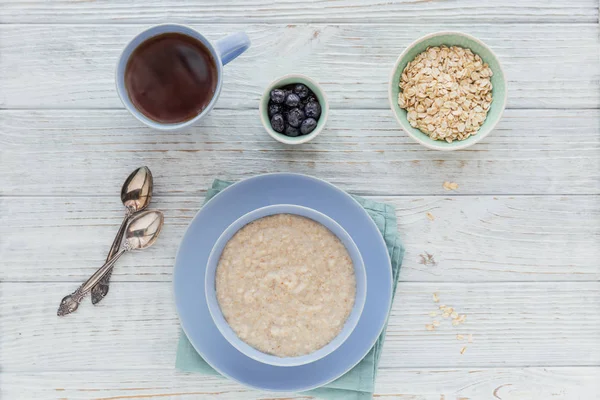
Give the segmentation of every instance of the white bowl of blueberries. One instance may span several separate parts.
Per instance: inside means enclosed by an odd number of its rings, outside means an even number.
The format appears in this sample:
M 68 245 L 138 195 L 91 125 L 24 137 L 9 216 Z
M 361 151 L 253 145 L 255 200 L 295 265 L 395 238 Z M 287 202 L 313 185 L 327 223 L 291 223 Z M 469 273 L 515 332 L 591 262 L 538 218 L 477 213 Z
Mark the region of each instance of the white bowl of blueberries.
M 278 141 L 287 144 L 299 144 L 308 142 L 318 135 L 322 130 L 326 122 L 329 109 L 326 97 L 318 83 L 303 75 L 291 74 L 282 77 L 272 82 L 266 89 L 261 99 L 259 110 L 262 123 L 269 135 Z

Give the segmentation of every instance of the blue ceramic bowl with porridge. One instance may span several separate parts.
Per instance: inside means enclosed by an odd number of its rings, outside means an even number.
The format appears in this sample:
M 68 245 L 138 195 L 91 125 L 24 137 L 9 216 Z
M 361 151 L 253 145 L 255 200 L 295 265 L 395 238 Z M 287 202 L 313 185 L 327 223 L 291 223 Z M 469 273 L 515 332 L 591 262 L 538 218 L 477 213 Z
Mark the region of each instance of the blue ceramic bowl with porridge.
M 315 210 L 301 206 L 281 204 L 260 208 L 244 215 L 229 226 L 217 240 L 209 257 L 205 278 L 205 290 L 209 311 L 218 329 L 228 342 L 245 355 L 262 363 L 277 366 L 298 366 L 319 360 L 337 349 L 350 335 L 358 323 L 366 300 L 366 274 L 362 257 L 350 235 L 333 219 Z

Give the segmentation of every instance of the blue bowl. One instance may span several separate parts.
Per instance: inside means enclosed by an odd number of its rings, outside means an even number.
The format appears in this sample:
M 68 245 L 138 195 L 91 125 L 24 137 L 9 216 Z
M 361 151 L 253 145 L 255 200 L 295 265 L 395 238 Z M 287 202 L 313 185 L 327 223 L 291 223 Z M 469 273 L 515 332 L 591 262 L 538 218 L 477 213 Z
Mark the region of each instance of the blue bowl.
M 205 293 L 209 311 L 214 322 L 220 332 L 229 343 L 242 353 L 251 358 L 262 363 L 276 366 L 289 367 L 307 364 L 318 360 L 328 355 L 337 349 L 351 334 L 358 322 L 365 304 L 367 283 L 364 263 L 358 248 L 348 233 L 334 220 L 322 213 L 307 207 L 285 204 L 280 204 L 259 208 L 244 215 L 232 223 L 221 235 L 217 240 L 209 256 L 205 277 Z M 293 214 L 311 219 L 323 225 L 339 238 L 346 248 L 353 262 L 356 280 L 356 293 L 354 306 L 340 333 L 333 340 L 323 347 L 309 354 L 295 357 L 280 357 L 265 353 L 258 350 L 241 340 L 227 323 L 220 309 L 216 295 L 215 278 L 218 262 L 225 246 L 235 233 L 249 223 L 260 218 L 276 214 Z

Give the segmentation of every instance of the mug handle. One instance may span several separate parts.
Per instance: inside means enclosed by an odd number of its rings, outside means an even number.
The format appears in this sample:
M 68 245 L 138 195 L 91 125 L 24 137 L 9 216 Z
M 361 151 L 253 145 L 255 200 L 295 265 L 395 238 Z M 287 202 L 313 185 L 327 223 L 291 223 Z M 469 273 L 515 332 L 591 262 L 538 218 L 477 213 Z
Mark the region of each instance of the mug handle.
M 216 47 L 221 59 L 223 65 L 225 65 L 236 58 L 244 52 L 250 47 L 250 40 L 248 36 L 243 32 L 236 32 L 225 37 L 221 39 L 216 42 Z

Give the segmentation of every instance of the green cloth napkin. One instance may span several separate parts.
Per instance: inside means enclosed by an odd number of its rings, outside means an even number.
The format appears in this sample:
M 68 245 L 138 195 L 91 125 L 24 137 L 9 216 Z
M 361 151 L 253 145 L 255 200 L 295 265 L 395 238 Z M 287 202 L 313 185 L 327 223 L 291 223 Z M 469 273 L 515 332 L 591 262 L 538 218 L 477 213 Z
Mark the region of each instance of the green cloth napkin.
M 373 394 L 378 364 L 384 342 L 387 325 L 386 326 L 372 349 L 354 368 L 336 380 L 322 387 L 304 393 L 331 400 L 360 400 L 371 399 Z M 399 274 L 404 252 L 404 248 L 398 236 L 395 209 L 391 205 L 374 201 L 357 196 L 353 196 L 365 209 L 374 221 L 381 232 L 385 241 L 390 255 L 393 275 L 393 296 L 395 293 Z M 209 366 L 195 350 L 185 334 L 181 330 L 176 359 L 176 369 L 188 372 L 196 372 L 207 375 L 219 375 L 219 373 Z M 207 193 L 206 202 L 232 183 L 216 179 Z

